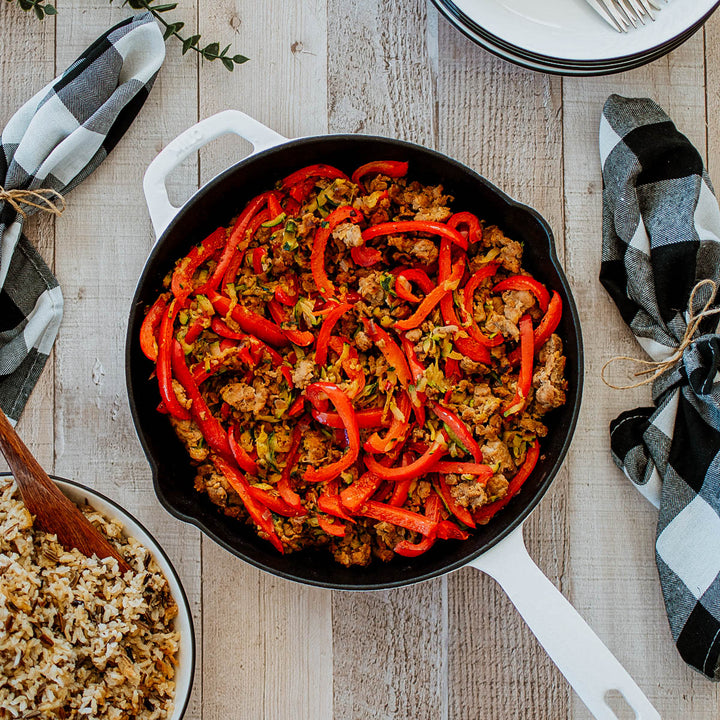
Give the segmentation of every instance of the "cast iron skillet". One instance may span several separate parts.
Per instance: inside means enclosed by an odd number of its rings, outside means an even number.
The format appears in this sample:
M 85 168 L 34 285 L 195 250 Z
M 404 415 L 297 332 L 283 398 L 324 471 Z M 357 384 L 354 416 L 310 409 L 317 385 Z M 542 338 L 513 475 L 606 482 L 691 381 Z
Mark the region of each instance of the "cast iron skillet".
M 156 494 L 167 510 L 181 519 L 193 523 L 234 554 L 263 569 L 286 578 L 320 586 L 355 590 L 394 587 L 421 580 L 458 568 L 499 541 L 529 514 L 544 494 L 558 470 L 568 449 L 580 407 L 583 363 L 579 321 L 575 304 L 555 252 L 550 226 L 534 211 L 515 202 L 467 167 L 431 150 L 391 139 L 353 135 L 306 138 L 267 150 L 234 165 L 202 188 L 178 213 L 152 251 L 137 287 L 130 315 L 127 342 L 127 380 L 130 404 L 138 434 L 153 471 Z M 358 166 L 372 158 L 409 161 L 409 176 L 425 183 L 441 183 L 454 198 L 453 208 L 470 210 L 489 223 L 498 225 L 511 237 L 524 240 L 523 267 L 562 296 L 563 315 L 559 331 L 564 341 L 568 384 L 567 403 L 547 417 L 549 430 L 537 468 L 519 495 L 486 526 L 479 528 L 468 541 L 436 543 L 431 551 L 415 559 L 397 558 L 388 564 L 377 561 L 367 568 L 346 568 L 334 562 L 325 549 L 280 555 L 270 544 L 258 538 L 253 529 L 221 514 L 208 498 L 193 491 L 195 469 L 167 419 L 155 411 L 160 399 L 156 381 L 150 378 L 153 366 L 140 351 L 139 332 L 145 310 L 160 293 L 162 279 L 180 258 L 217 227 L 226 225 L 250 199 L 296 168 L 319 162 L 330 163 L 350 174 Z
M 155 491 L 162 505 L 177 518 L 192 523 L 233 554 L 263 570 L 290 580 L 333 589 L 372 590 L 402 586 L 437 576 L 470 564 L 491 573 L 505 588 L 526 620 L 589 708 L 608 718 L 604 691 L 618 688 L 636 709 L 650 708 L 638 718 L 659 717 L 630 677 L 570 605 L 533 564 L 522 545 L 521 524 L 544 495 L 558 471 L 568 449 L 580 409 L 583 373 L 583 356 L 579 320 L 572 294 L 557 258 L 551 228 L 537 212 L 514 201 L 469 168 L 441 154 L 416 145 L 380 137 L 339 135 L 287 140 L 239 111 L 226 111 L 205 120 L 179 136 L 153 161 L 145 176 L 145 193 L 158 240 L 141 275 L 130 312 L 126 352 L 126 378 L 132 415 L 141 442 L 152 469 Z M 146 308 L 157 298 L 163 277 L 174 267 L 174 262 L 220 225 L 226 225 L 251 198 L 294 170 L 313 163 L 330 163 L 350 174 L 354 168 L 373 159 L 409 161 L 411 177 L 425 183 L 440 184 L 455 198 L 453 208 L 471 211 L 524 243 L 524 267 L 562 297 L 563 317 L 558 331 L 563 339 L 567 358 L 568 402 L 547 416 L 548 436 L 542 441 L 541 460 L 520 494 L 486 526 L 478 528 L 467 541 L 438 543 L 428 552 L 414 559 L 398 557 L 389 563 L 374 562 L 369 568 L 344 568 L 322 549 L 281 555 L 249 528 L 225 516 L 204 496 L 193 490 L 194 469 L 167 419 L 155 411 L 160 400 L 156 381 L 150 378 L 153 367 L 140 350 L 139 332 Z M 166 175 L 194 151 L 214 138 L 232 131 L 253 143 L 255 154 L 237 163 L 203 187 L 179 210 L 169 203 L 165 186 Z M 565 636 L 569 632 L 578 639 L 571 650 Z

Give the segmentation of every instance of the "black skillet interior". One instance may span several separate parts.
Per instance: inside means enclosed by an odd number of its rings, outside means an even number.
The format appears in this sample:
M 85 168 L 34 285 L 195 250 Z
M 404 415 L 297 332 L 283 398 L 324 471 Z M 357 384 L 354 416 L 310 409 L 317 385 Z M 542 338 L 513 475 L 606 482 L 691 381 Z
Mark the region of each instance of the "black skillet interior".
M 570 442 L 580 408 L 583 364 L 581 335 L 576 307 L 564 275 L 558 263 L 550 227 L 535 211 L 516 203 L 466 166 L 422 147 L 386 138 L 336 135 L 291 141 L 238 163 L 206 185 L 183 208 L 160 239 L 145 266 L 131 307 L 126 350 L 126 376 L 130 406 L 136 429 L 152 469 L 156 494 L 165 508 L 178 518 L 196 525 L 226 549 L 259 568 L 289 579 L 318 586 L 362 590 L 401 586 L 457 569 L 498 542 L 520 523 L 536 505 L 558 471 Z M 376 561 L 368 568 L 347 568 L 335 563 L 327 551 L 315 550 L 281 556 L 268 543 L 258 538 L 251 528 L 222 515 L 212 503 L 193 489 L 194 468 L 166 418 L 155 411 L 160 399 L 155 380 L 150 378 L 153 367 L 140 350 L 138 337 L 145 310 L 156 298 L 163 278 L 178 258 L 220 225 L 227 225 L 252 196 L 272 187 L 278 179 L 305 165 L 321 162 L 330 163 L 350 174 L 354 168 L 372 159 L 409 160 L 411 177 L 425 183 L 441 183 L 455 199 L 453 208 L 469 210 L 524 243 L 524 268 L 562 295 L 563 315 L 559 331 L 565 343 L 569 389 L 566 405 L 548 416 L 549 434 L 542 444 L 542 455 L 534 473 L 521 492 L 491 523 L 478 529 L 469 540 L 438 542 L 429 552 L 413 560 L 398 557 L 388 564 Z

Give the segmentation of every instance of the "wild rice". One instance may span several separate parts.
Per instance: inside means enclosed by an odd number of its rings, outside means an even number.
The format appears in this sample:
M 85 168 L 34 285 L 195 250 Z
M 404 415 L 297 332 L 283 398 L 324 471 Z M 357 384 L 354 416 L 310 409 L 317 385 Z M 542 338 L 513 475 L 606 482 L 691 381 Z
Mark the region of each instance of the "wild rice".
M 87 558 L 78 551 L 67 552 L 55 540 L 55 536 L 33 530 L 31 518 L 12 483 L 0 484 L 0 720 L 37 717 L 88 720 L 159 720 L 171 717 L 173 706 L 175 665 L 180 636 L 172 627 L 178 609 L 167 582 L 148 549 L 132 538 L 125 538 L 120 521 L 107 519 L 87 505 L 81 510 L 112 541 L 134 570 L 121 579 L 116 561 Z

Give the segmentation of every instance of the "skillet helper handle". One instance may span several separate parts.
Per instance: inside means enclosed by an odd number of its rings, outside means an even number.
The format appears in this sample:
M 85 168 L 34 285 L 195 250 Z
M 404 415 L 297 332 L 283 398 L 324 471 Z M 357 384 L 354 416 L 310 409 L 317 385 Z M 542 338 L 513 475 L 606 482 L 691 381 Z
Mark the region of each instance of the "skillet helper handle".
M 171 204 L 167 193 L 166 182 L 167 176 L 189 156 L 211 141 L 223 135 L 233 133 L 250 142 L 253 147 L 252 155 L 287 141 L 287 139 L 244 113 L 236 110 L 226 110 L 209 117 L 186 130 L 169 143 L 155 158 L 147 168 L 143 182 L 143 187 L 156 238 L 160 237 L 180 209 Z
M 660 715 L 627 672 L 570 603 L 540 570 L 528 554 L 523 540 L 522 524 L 502 541 L 469 564 L 493 577 L 502 587 L 542 646 L 593 715 L 600 720 L 617 720 L 617 716 L 606 702 L 605 695 L 610 691 L 619 691 L 634 711 L 636 720 L 659 720 Z

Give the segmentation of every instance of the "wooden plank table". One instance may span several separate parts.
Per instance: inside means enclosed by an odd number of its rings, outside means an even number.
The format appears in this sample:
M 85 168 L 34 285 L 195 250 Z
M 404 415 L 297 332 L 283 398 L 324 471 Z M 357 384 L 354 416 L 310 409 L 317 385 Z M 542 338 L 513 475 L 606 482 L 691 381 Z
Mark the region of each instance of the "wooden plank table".
M 474 46 L 442 18 L 426 0 L 342 2 L 338 0 L 183 0 L 176 14 L 208 39 L 224 40 L 253 60 L 231 74 L 168 46 L 168 57 L 145 109 L 106 163 L 69 197 L 69 208 L 60 220 L 35 219 L 28 229 L 61 282 L 67 307 L 55 351 L 17 427 L 48 470 L 100 489 L 138 515 L 164 545 L 183 578 L 194 611 L 200 660 L 188 720 L 335 718 L 339 720 L 585 718 L 589 716 L 493 581 L 471 570 L 394 592 L 351 594 L 308 588 L 266 575 L 238 561 L 194 529 L 171 518 L 154 499 L 149 472 L 130 419 L 124 383 L 124 340 L 130 299 L 153 239 L 140 187 L 145 166 L 166 143 L 195 121 L 225 108 L 240 108 L 288 137 L 331 132 L 376 133 L 422 143 L 463 161 L 518 199 L 537 208 L 551 223 L 579 306 L 586 347 L 585 397 L 578 427 L 565 467 L 527 525 L 526 538 L 532 556 L 614 652 L 665 718 L 717 718 L 720 710 L 718 687 L 687 668 L 673 648 L 653 558 L 656 513 L 612 464 L 608 445 L 608 422 L 622 410 L 650 402 L 648 388 L 617 393 L 600 383 L 599 368 L 612 355 L 637 353 L 637 346 L 599 282 L 601 191 L 597 135 L 601 106 L 610 92 L 650 96 L 659 101 L 702 153 L 716 183 L 720 158 L 720 14 L 676 52 L 644 68 L 612 77 L 560 79 L 516 68 Z M 11 5 L 0 2 L 0 127 L 27 98 L 68 65 L 87 44 L 128 11 L 97 0 L 60 0 L 58 17 L 41 23 Z M 177 202 L 249 150 L 242 142 L 225 138 L 186 162 L 172 177 L 171 194 Z

